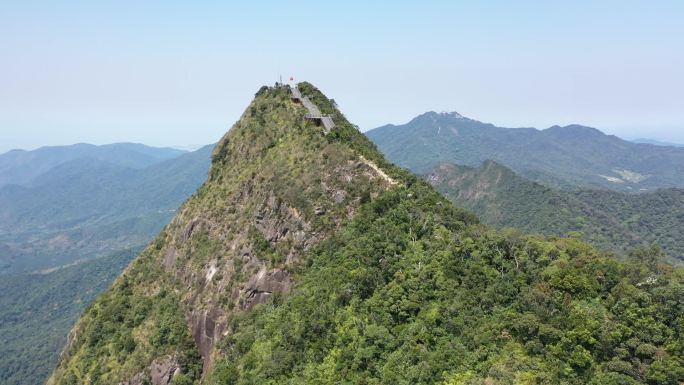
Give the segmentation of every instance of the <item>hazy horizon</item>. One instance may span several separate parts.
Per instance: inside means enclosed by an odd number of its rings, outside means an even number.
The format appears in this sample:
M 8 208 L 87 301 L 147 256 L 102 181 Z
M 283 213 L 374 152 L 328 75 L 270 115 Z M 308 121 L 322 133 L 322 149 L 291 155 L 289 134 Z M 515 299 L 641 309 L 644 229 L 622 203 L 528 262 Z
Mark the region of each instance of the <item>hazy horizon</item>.
M 199 143 L 177 144 L 162 144 L 148 143 L 126 140 L 125 139 L 120 141 L 112 142 L 95 143 L 79 141 L 71 143 L 38 145 L 38 146 L 26 148 L 13 148 L 5 150 L 0 150 L 0 155 L 16 150 L 23 151 L 31 151 L 46 147 L 65 147 L 82 144 L 101 146 L 124 143 L 135 144 L 141 144 L 149 147 L 164 148 L 171 148 L 190 152 L 198 150 L 203 147 L 215 143 Z M 638 137 L 628 138 L 617 135 L 621 139 L 642 144 L 650 144 L 664 146 L 684 146 L 684 143 L 665 140 L 660 140 L 648 137 Z M 390 123 L 387 124 L 402 125 L 408 123 L 408 121 L 404 122 Z M 529 126 L 521 126 L 519 127 L 502 127 L 505 128 L 520 128 L 522 127 L 529 128 Z M 539 130 L 543 130 L 551 127 L 542 128 L 536 127 L 531 127 Z M 614 135 L 598 128 L 606 135 Z M 361 128 L 364 132 L 369 130 Z M 482 121 L 486 124 L 491 122 Z M 466 116 L 468 119 L 473 117 Z M 370 128 L 373 129 L 381 126 Z M 647 143 L 642 141 L 648 141 Z
M 555 125 L 582 124 L 625 139 L 645 138 L 684 144 L 684 54 L 680 39 L 684 34 L 684 2 L 610 1 L 601 2 L 583 1 L 562 4 L 537 1 L 518 1 L 514 7 L 503 1 L 463 4 L 437 1 L 325 4 L 304 2 L 262 5 L 209 3 L 185 5 L 162 2 L 95 3 L 79 1 L 56 3 L 33 1 L 0 5 L 0 47 L 4 56 L 0 64 L 0 154 L 15 148 L 26 149 L 83 142 L 92 143 L 136 142 L 156 146 L 182 146 L 216 142 L 239 117 L 261 84 L 273 84 L 280 75 L 312 82 L 336 101 L 350 120 L 366 130 L 386 124 L 401 124 L 426 111 L 455 111 L 472 118 L 504 127 L 535 127 L 541 129 Z

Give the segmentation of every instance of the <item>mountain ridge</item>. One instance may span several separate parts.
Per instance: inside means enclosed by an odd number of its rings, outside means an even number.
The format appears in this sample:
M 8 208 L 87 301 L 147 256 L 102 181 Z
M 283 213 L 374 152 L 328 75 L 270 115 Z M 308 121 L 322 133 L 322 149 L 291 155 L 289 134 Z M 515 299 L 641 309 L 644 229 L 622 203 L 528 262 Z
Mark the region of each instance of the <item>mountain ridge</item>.
M 653 139 L 645 138 L 637 138 L 630 140 L 635 143 L 654 145 L 658 146 L 673 147 L 684 147 L 684 144 L 680 143 L 676 143 L 667 141 L 662 141 Z
M 536 232 L 551 236 L 566 236 L 573 233 L 596 245 L 623 255 L 632 248 L 658 243 L 676 261 L 680 263 L 684 257 L 684 245 L 678 239 L 678 229 L 684 225 L 684 189 L 667 189 L 637 194 L 628 194 L 603 190 L 585 190 L 571 191 L 555 190 L 519 176 L 510 169 L 489 159 L 476 168 L 445 163 L 437 166 L 428 177 L 428 181 L 455 204 L 472 211 L 484 222 L 498 228 L 510 227 L 529 232 Z
M 523 176 L 546 185 L 565 189 L 586 188 L 605 188 L 621 191 L 635 192 L 667 187 L 684 187 L 684 149 L 672 147 L 659 147 L 629 142 L 612 135 L 606 135 L 594 128 L 577 125 L 555 126 L 542 130 L 531 128 L 504 128 L 462 117 L 455 118 L 447 114 L 428 112 L 417 117 L 403 125 L 387 125 L 365 132 L 392 161 L 419 174 L 427 174 L 438 164 L 443 161 L 475 167 L 488 159 L 493 159 L 509 167 Z
M 143 168 L 160 161 L 167 160 L 185 153 L 185 151 L 169 148 L 158 148 L 136 143 L 116 143 L 104 145 L 95 145 L 84 143 L 79 143 L 74 145 L 62 146 L 51 146 L 43 147 L 33 150 L 12 150 L 0 155 L 0 187 L 10 184 L 23 185 L 29 183 L 51 169 L 67 161 L 88 157 L 118 165 L 134 168 Z

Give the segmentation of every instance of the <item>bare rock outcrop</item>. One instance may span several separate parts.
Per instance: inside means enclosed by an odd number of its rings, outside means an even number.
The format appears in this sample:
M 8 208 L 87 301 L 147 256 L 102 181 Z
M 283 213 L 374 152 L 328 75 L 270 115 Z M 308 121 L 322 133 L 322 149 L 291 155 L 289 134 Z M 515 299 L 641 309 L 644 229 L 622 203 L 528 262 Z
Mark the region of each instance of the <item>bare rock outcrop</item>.
M 205 359 L 205 364 L 210 355 L 215 344 L 221 337 L 225 324 L 223 321 L 224 312 L 215 308 L 210 310 L 194 310 L 190 316 L 190 324 L 193 338 L 201 354 Z
M 285 294 L 289 292 L 291 285 L 290 274 L 285 270 L 278 268 L 268 271 L 263 267 L 256 275 L 252 276 L 243 291 L 241 306 L 247 310 L 257 304 L 266 302 L 274 293 L 280 293 Z
M 144 371 L 133 376 L 130 380 L 122 382 L 118 385 L 142 385 L 146 384 L 159 385 L 170 385 L 177 374 L 180 374 L 181 370 L 177 357 L 174 355 L 171 355 L 155 359 Z

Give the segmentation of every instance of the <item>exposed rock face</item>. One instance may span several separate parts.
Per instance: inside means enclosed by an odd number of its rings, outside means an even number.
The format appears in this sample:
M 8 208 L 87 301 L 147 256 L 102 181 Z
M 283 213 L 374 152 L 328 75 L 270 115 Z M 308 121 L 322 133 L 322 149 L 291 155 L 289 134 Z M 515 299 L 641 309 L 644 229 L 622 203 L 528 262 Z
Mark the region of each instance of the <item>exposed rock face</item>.
M 291 242 L 295 247 L 290 248 L 287 258 L 291 263 L 294 254 L 298 254 L 300 249 L 305 249 L 315 242 L 311 233 L 312 225 L 311 221 L 304 218 L 298 209 L 291 206 L 286 202 L 272 194 L 270 194 L 265 203 L 259 209 L 255 217 L 254 226 L 263 236 L 269 243 L 274 244 Z
M 244 290 L 243 300 L 242 304 L 243 308 L 249 309 L 256 304 L 265 302 L 275 293 L 288 293 L 291 283 L 289 273 L 284 270 L 279 268 L 268 271 L 264 268 L 255 275 L 251 277 Z
M 142 385 L 146 383 L 144 382 L 149 382 L 149 378 L 146 374 L 141 372 L 137 374 L 132 378 L 130 380 L 119 383 L 119 385 Z
M 184 230 L 182 234 L 180 235 L 180 239 L 183 241 L 187 241 L 192 235 L 194 231 L 200 227 L 200 226 L 205 224 L 209 224 L 208 221 L 202 218 L 194 218 L 186 225 Z
M 174 268 L 176 261 L 176 249 L 172 247 L 169 247 L 166 251 L 162 263 L 165 269 L 165 270 L 170 271 Z
M 153 361 L 149 368 L 150 379 L 153 385 L 167 385 L 171 383 L 174 377 L 180 373 L 180 368 L 175 356 L 171 356 L 161 359 L 157 359 Z
M 215 345 L 223 338 L 230 312 L 226 311 L 223 298 L 228 295 L 227 301 L 233 303 L 236 309 L 249 310 L 258 304 L 266 302 L 275 294 L 288 294 L 292 284 L 288 266 L 297 262 L 300 255 L 325 237 L 328 233 L 315 230 L 316 218 L 329 216 L 338 225 L 345 218 L 350 217 L 360 202 L 358 191 L 354 192 L 353 187 L 359 180 L 374 181 L 382 189 L 395 183 L 369 161 L 363 159 L 358 161 L 345 161 L 336 163 L 333 170 L 320 169 L 321 181 L 316 187 L 326 199 L 326 204 L 314 205 L 308 213 L 292 201 L 270 190 L 264 190 L 250 180 L 240 187 L 233 201 L 239 202 L 242 207 L 253 207 L 253 214 L 242 226 L 227 230 L 221 223 L 225 221 L 221 213 L 204 212 L 201 217 L 195 216 L 183 224 L 185 218 L 190 212 L 182 212 L 171 225 L 179 229 L 173 246 L 165 251 L 162 263 L 165 269 L 180 279 L 188 290 L 188 307 L 192 309 L 189 322 L 193 337 L 205 361 L 205 372 L 211 367 Z M 217 255 L 199 270 L 182 262 L 192 258 L 193 237 L 197 234 L 206 234 L 209 239 L 220 241 L 223 252 L 229 255 L 230 262 L 223 262 L 226 258 Z M 262 250 L 258 250 L 250 236 L 250 228 L 273 249 L 281 253 L 284 264 L 278 267 L 271 266 Z M 342 207 L 337 216 L 329 215 L 330 207 Z M 235 277 L 241 277 L 243 284 L 236 284 Z M 231 233 L 232 239 L 227 242 L 226 233 Z M 189 255 L 182 256 L 184 248 Z
M 176 356 L 168 356 L 156 359 L 146 368 L 144 372 L 139 373 L 129 380 L 120 383 L 120 385 L 142 385 L 146 384 L 157 385 L 169 385 L 173 380 L 181 371 L 178 361 Z
M 225 325 L 220 320 L 224 313 L 218 309 L 213 309 L 211 310 L 194 310 L 190 316 L 190 323 L 193 337 L 197 345 L 199 350 L 203 357 L 209 357 L 215 342 L 220 339 L 223 328 Z
M 177 236 L 180 252 L 174 247 L 167 248 L 162 263 L 165 269 L 178 277 L 189 290 L 188 307 L 192 308 L 189 318 L 192 335 L 205 362 L 205 367 L 210 368 L 213 349 L 216 343 L 222 338 L 229 314 L 221 304 L 221 298 L 228 296 L 228 301 L 234 303 L 237 309 L 249 310 L 257 304 L 264 303 L 276 293 L 288 293 L 291 284 L 289 274 L 285 267 L 269 268 L 267 260 L 253 247 L 248 228 L 251 227 L 272 247 L 282 244 L 289 248 L 282 248 L 286 265 L 296 262 L 298 255 L 320 239 L 320 235 L 311 232 L 312 224 L 297 210 L 270 192 L 262 204 L 258 205 L 252 222 L 247 229 L 241 227 L 231 242 L 223 243 L 226 233 L 225 229 L 212 223 L 220 223 L 221 218 L 194 218 L 186 225 L 178 227 L 184 230 Z M 219 255 L 212 256 L 213 260 L 203 266 L 203 270 L 197 271 L 182 262 L 178 265 L 179 253 L 191 243 L 193 234 L 206 233 L 209 239 L 221 240 L 221 249 L 232 255 L 231 261 L 223 264 Z M 233 279 L 237 276 L 244 277 L 245 283 L 238 285 Z M 182 261 L 193 257 L 190 255 L 185 258 L 179 257 Z M 244 197 L 249 203 L 255 199 Z M 225 290 L 232 285 L 231 291 Z

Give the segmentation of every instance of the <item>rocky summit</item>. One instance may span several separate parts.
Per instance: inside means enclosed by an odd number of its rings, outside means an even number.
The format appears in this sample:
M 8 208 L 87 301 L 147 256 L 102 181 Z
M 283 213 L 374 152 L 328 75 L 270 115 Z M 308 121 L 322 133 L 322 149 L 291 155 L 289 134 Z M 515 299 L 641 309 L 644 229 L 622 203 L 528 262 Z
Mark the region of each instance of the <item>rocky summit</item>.
M 675 384 L 684 377 L 682 328 L 684 324 L 682 271 L 660 262 L 657 253 L 643 249 L 629 261 L 620 262 L 575 239 L 545 239 L 513 232 L 500 233 L 479 224 L 474 216 L 453 206 L 427 183 L 386 161 L 369 140 L 347 121 L 333 103 L 309 83 L 300 83 L 296 89 L 281 85 L 261 88 L 242 116 L 215 147 L 207 181 L 185 203 L 174 218 L 101 297 L 88 308 L 72 330 L 59 363 L 47 384 L 187 385 L 192 384 L 582 384 Z
M 290 87 L 262 88 L 240 119 L 215 147 L 208 180 L 180 209 L 174 219 L 97 302 L 91 306 L 72 331 L 60 364 L 50 380 L 49 384 L 78 383 L 96 380 L 102 383 L 142 384 L 165 384 L 179 374 L 194 379 L 209 371 L 220 354 L 216 345 L 229 333 L 226 329 L 230 318 L 257 305 L 288 294 L 293 284 L 291 271 L 307 251 L 341 227 L 362 204 L 382 194 L 408 175 L 390 167 L 367 140 L 313 86 L 302 84 L 298 87 L 336 120 L 336 131 L 328 134 L 310 118 L 306 107 L 293 98 Z

